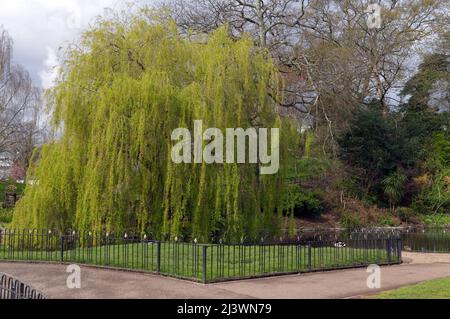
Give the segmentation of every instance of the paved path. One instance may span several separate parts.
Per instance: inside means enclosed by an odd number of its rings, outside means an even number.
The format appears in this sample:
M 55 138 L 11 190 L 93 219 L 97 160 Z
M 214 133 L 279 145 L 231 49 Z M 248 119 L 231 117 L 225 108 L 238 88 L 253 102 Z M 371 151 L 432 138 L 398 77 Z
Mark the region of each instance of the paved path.
M 402 252 L 402 256 L 404 261 L 405 259 L 410 263 L 414 264 L 435 263 L 439 262 L 444 263 L 450 263 L 450 254 L 440 253 L 426 253 L 406 252 Z
M 170 298 L 181 299 L 204 298 L 229 299 L 236 298 L 347 298 L 374 293 L 381 291 L 367 288 L 366 283 L 368 274 L 365 268 L 326 272 L 256 279 L 250 280 L 205 285 L 155 275 L 82 267 L 81 289 L 67 289 L 66 284 L 67 275 L 65 265 L 49 264 L 0 263 L 0 271 L 10 274 L 28 283 L 47 294 L 51 298 Z M 392 266 L 382 268 L 381 278 L 382 290 L 387 290 L 427 280 L 450 276 L 450 256 L 448 262 L 414 263 Z

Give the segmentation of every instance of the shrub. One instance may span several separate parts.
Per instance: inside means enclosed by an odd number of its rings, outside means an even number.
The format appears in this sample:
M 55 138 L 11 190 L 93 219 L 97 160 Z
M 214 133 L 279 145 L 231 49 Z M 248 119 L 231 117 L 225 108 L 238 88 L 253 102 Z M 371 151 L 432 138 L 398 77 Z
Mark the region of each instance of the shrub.
M 16 193 L 17 191 L 17 186 L 13 184 L 9 184 L 5 189 L 6 192 L 9 193 Z
M 416 212 L 413 209 L 405 207 L 400 207 L 396 209 L 395 214 L 401 221 L 407 223 L 411 222 L 414 217 L 416 216 Z
M 450 168 L 436 174 L 428 187 L 423 188 L 419 194 L 413 199 L 412 204 L 412 208 L 417 212 L 421 214 L 438 213 L 445 214 L 450 207 L 450 182 L 448 181 L 450 174 Z
M 345 212 L 347 213 L 343 213 L 340 219 L 340 223 L 342 227 L 350 229 L 357 229 L 363 227 L 363 223 L 359 215 L 352 213 L 351 213 Z
M 333 163 L 327 159 L 313 158 L 307 157 L 303 157 L 296 162 L 291 168 L 290 173 L 288 177 L 302 180 L 310 180 L 322 175 L 326 172 L 332 168 Z
M 427 148 L 425 153 L 427 156 L 423 164 L 425 173 L 415 178 L 415 182 L 420 188 L 420 192 L 413 200 L 412 206 L 418 213 L 427 214 L 432 212 L 436 214 L 440 213 L 445 214 L 450 210 L 450 134 L 447 132 L 445 133 L 436 134 L 430 144 Z
M 396 147 L 395 126 L 391 118 L 384 117 L 376 105 L 372 105 L 369 109 L 358 112 L 355 116 L 351 124 L 351 129 L 338 140 L 340 147 L 340 156 L 349 166 L 359 169 L 354 171 L 358 176 L 358 183 L 369 193 L 374 192 L 383 178 L 385 177 L 385 173 L 393 170 L 398 156 Z
M 450 224 L 450 214 L 446 213 L 448 214 L 436 214 L 428 215 L 423 217 L 423 222 L 428 225 L 431 226 L 438 227 L 449 226 Z
M 12 210 L 2 209 L 0 209 L 0 223 L 9 224 L 12 220 Z
M 317 217 L 324 212 L 325 209 L 322 203 L 322 198 L 318 192 L 310 191 L 302 189 L 297 185 L 291 185 L 288 191 L 285 196 L 285 205 L 284 203 L 285 210 L 289 210 L 294 209 L 294 217 Z
M 391 207 L 394 208 L 396 204 L 400 201 L 403 195 L 404 191 L 404 185 L 407 180 L 407 176 L 401 172 L 396 171 L 383 179 L 381 183 L 383 187 L 383 191 L 385 195 L 388 199 Z
M 396 225 L 396 224 L 392 217 L 386 214 L 381 216 L 380 216 L 377 223 L 379 226 L 392 227 Z

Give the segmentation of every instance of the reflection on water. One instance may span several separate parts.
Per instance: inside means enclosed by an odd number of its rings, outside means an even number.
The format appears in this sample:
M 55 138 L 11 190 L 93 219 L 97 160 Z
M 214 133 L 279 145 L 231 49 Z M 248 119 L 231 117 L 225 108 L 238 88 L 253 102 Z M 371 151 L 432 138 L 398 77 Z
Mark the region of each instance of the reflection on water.
M 450 228 L 419 228 L 409 227 L 407 228 L 367 228 L 356 230 L 334 229 L 306 229 L 300 230 L 297 234 L 298 240 L 305 241 L 342 241 L 366 239 L 384 239 L 401 237 L 402 241 L 403 250 L 407 251 L 422 252 L 427 252 L 450 253 Z
M 304 242 L 311 241 L 315 242 L 320 241 L 341 241 L 354 240 L 377 239 L 383 239 L 398 238 L 400 235 L 400 230 L 396 228 L 371 227 L 371 228 L 352 229 L 334 228 L 335 229 L 327 228 L 314 228 L 306 229 L 308 228 L 299 229 L 294 237 L 285 236 L 284 238 L 288 241 L 297 241 Z M 267 239 L 264 241 L 276 241 L 280 239 L 274 238 L 276 239 Z
M 439 228 L 417 229 L 406 229 L 402 232 L 402 236 L 403 248 L 405 251 L 424 252 L 429 252 L 450 253 L 450 229 L 446 228 Z

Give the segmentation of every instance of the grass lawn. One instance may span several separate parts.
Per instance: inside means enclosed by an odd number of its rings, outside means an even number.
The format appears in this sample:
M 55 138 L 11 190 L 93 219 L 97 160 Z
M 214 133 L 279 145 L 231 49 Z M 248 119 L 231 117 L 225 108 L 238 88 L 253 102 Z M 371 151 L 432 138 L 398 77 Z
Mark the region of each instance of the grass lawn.
M 408 286 L 393 290 L 384 292 L 374 296 L 371 298 L 386 299 L 450 299 L 450 277 L 442 279 L 438 279 L 424 282 L 419 284 Z
M 388 262 L 385 249 L 336 248 L 332 246 L 311 247 L 311 258 L 309 258 L 309 250 L 307 246 L 290 245 L 255 245 L 251 246 L 235 245 L 207 245 L 206 252 L 206 279 L 210 281 L 264 275 L 269 274 L 308 271 L 311 263 L 311 270 L 318 270 Z M 70 262 L 156 272 L 158 267 L 158 243 L 151 242 L 129 243 L 125 244 L 113 241 L 106 245 L 68 249 L 64 249 L 63 262 Z M 203 276 L 203 245 L 184 243 L 160 243 L 160 273 L 200 280 Z M 0 259 L 35 261 L 61 261 L 60 242 L 43 237 L 47 249 L 34 250 L 20 249 L 13 249 L 14 245 L 7 245 L 5 241 L 0 244 Z M 25 243 L 21 242 L 22 247 L 32 247 Z

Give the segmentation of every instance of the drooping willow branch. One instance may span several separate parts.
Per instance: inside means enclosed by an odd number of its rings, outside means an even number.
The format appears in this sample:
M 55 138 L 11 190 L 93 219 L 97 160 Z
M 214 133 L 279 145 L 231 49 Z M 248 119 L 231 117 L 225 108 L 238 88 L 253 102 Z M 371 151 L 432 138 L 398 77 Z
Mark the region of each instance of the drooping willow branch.
M 207 43 L 196 43 L 180 36 L 174 24 L 168 23 L 150 25 L 138 16 L 127 26 L 115 21 L 104 21 L 85 34 L 80 45 L 71 51 L 64 67 L 64 79 L 52 92 L 55 125 L 63 125 L 63 134 L 59 141 L 42 148 L 39 161 L 28 170 L 28 179 L 35 181 L 27 186 L 24 197 L 16 207 L 13 224 L 18 227 L 39 228 L 49 227 L 119 232 L 129 228 L 159 237 L 192 236 L 206 241 L 213 236 L 236 238 L 276 233 L 281 228 L 281 214 L 284 204 L 279 194 L 283 192 L 285 171 L 291 156 L 290 151 L 297 135 L 294 126 L 277 115 L 275 102 L 267 94 L 274 87 L 280 87 L 276 67 L 267 55 L 255 48 L 252 40 L 245 38 L 237 41 L 230 38 L 226 29 L 220 29 L 209 37 Z M 280 171 L 276 176 L 259 176 L 256 164 L 173 164 L 170 157 L 172 131 L 179 127 L 192 128 L 194 120 L 202 120 L 205 126 L 218 128 L 251 127 L 255 117 L 261 127 L 277 127 L 281 128 Z M 280 100 L 276 92 L 271 92 L 274 97 Z M 96 90 L 82 89 L 92 87 Z

